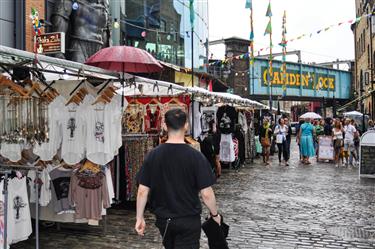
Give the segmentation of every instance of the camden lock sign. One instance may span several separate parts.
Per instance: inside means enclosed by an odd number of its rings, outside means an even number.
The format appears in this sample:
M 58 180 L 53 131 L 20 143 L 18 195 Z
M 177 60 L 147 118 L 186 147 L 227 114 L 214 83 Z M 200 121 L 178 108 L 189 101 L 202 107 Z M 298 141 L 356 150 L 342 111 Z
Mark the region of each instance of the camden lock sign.
M 36 46 L 37 53 L 42 54 L 48 54 L 65 53 L 65 33 L 63 32 L 58 32 L 56 33 L 47 33 L 40 35 L 35 38 Z
M 273 68 L 271 79 L 270 77 L 272 87 L 282 87 L 285 83 L 288 88 L 300 88 L 302 83 L 302 89 L 321 90 L 327 90 L 331 91 L 335 90 L 336 84 L 336 76 L 328 74 L 310 73 L 302 71 L 302 75 L 299 70 L 287 70 L 286 74 L 281 73 L 281 68 Z M 267 67 L 262 67 L 262 86 L 268 86 L 268 77 L 269 71 Z

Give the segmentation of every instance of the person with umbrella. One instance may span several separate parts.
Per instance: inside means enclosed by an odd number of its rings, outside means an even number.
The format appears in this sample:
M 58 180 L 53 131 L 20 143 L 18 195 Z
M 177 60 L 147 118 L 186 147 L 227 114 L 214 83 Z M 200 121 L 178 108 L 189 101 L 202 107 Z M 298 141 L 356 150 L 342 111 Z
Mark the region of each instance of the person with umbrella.
M 314 156 L 315 154 L 314 144 L 313 139 L 315 132 L 314 126 L 311 123 L 311 119 L 309 118 L 305 118 L 305 123 L 302 124 L 299 131 L 298 137 L 298 141 L 300 144 L 301 148 L 301 152 L 303 159 L 302 163 L 307 164 L 312 164 L 309 160 L 309 158 Z

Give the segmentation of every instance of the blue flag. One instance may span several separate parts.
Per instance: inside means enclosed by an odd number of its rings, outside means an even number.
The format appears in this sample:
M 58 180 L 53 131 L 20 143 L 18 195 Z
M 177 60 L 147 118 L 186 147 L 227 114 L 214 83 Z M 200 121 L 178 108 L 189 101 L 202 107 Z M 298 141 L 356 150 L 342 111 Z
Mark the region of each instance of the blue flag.
M 250 9 L 252 9 L 252 0 L 246 0 L 246 3 L 245 8 Z

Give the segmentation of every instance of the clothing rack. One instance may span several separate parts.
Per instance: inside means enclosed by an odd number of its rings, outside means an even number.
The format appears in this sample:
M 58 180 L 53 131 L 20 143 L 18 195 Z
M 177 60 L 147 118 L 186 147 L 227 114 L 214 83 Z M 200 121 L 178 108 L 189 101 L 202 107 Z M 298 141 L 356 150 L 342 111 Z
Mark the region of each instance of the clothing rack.
M 122 140 L 124 141 L 128 141 L 137 140 L 143 138 L 155 138 L 159 137 L 159 134 L 125 134 L 127 135 L 122 135 Z
M 35 249 L 39 249 L 39 192 L 38 181 L 39 177 L 39 173 L 42 169 L 39 167 L 34 166 L 14 165 L 10 165 L 0 164 L 0 173 L 4 173 L 5 174 L 3 191 L 4 199 L 4 228 L 3 249 L 8 248 L 7 243 L 7 230 L 8 216 L 7 218 L 8 212 L 8 177 L 11 172 L 15 170 L 34 170 L 36 173 L 36 178 L 34 184 L 36 184 L 35 189 L 36 199 L 35 208 L 36 206 L 35 227 Z

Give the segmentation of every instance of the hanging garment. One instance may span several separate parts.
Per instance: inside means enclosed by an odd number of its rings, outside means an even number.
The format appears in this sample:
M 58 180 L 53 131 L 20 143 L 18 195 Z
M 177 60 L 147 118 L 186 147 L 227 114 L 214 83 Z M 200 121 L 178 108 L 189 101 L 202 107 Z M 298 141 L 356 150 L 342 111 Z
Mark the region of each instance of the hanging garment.
M 84 144 L 85 130 L 83 116 L 82 106 L 79 106 L 74 103 L 73 102 L 60 111 L 62 112 L 59 122 L 62 127 L 62 142 L 61 155 L 64 162 L 70 165 L 76 164 L 83 160 L 85 156 L 85 149 Z
M 112 176 L 111 171 L 107 166 L 105 169 L 106 184 L 107 182 L 108 195 L 110 204 L 112 204 L 114 203 L 113 199 L 115 198 L 114 188 Z
M 11 161 L 12 162 L 17 162 L 22 159 L 22 154 L 21 156 L 22 151 L 22 147 L 21 144 L 17 143 L 12 143 L 2 142 L 1 144 L 0 153 L 3 157 Z
M 86 155 L 87 159 L 96 164 L 104 165 L 110 162 L 114 157 L 114 148 L 113 144 L 117 141 L 112 141 L 113 136 L 111 136 L 111 132 L 116 132 L 110 128 L 114 128 L 113 122 L 114 114 L 113 116 L 111 105 L 107 105 L 102 103 L 97 103 L 97 104 L 87 107 L 84 112 L 83 117 L 85 121 L 86 133 L 85 148 L 86 146 Z
M 235 133 L 235 138 L 237 139 L 238 143 L 238 157 L 240 161 L 240 164 L 243 164 L 245 161 L 245 137 L 243 132 L 242 129 L 237 129 Z
M 7 239 L 9 244 L 13 244 L 28 239 L 32 232 L 31 220 L 28 194 L 27 192 L 26 177 L 20 178 L 22 179 L 14 178 L 9 180 L 8 185 L 8 233 L 8 237 Z
M 128 134 L 129 133 L 143 133 L 144 131 L 144 105 L 140 104 L 136 103 L 138 104 L 129 104 L 125 111 L 122 123 L 122 126 L 124 133 Z
M 229 134 L 234 132 L 235 124 L 237 123 L 238 115 L 234 107 L 230 106 L 223 106 L 219 108 L 217 112 L 217 119 L 219 123 L 219 128 L 221 133 L 224 134 Z
M 54 205 L 54 211 L 59 214 L 60 213 L 69 213 L 74 212 L 74 208 L 71 205 L 68 198 L 69 196 L 70 183 L 73 172 L 72 170 L 67 170 L 63 168 L 56 168 L 58 169 L 54 169 L 49 173 L 52 183 L 51 188 L 52 186 L 52 201 Z
M 240 111 L 238 114 L 238 122 L 241 126 L 242 130 L 247 131 L 248 129 L 248 122 L 246 116 L 243 112 Z
M 203 131 L 202 128 L 202 104 L 196 101 L 190 104 L 190 111 L 189 116 L 190 128 L 191 126 L 194 132 L 193 137 L 195 139 L 196 139 L 201 135 Z M 194 120 L 194 128 L 193 125 L 193 118 Z M 193 104 L 194 106 L 194 112 L 193 109 Z M 193 115 L 194 113 L 194 117 Z
M 71 178 L 69 194 L 69 200 L 75 207 L 75 219 L 88 219 L 97 221 L 102 219 L 102 208 L 110 208 L 110 203 L 107 186 L 106 177 L 102 172 L 100 172 L 94 175 L 88 176 L 81 172 L 76 171 Z
M 137 189 L 136 179 L 136 175 L 139 171 L 142 165 L 146 155 L 154 148 L 157 143 L 157 137 L 141 137 L 136 139 L 132 138 L 128 138 L 127 140 L 124 140 L 124 158 L 125 164 L 126 190 L 126 201 L 133 201 L 136 199 Z
M 235 155 L 233 139 L 231 134 L 221 134 L 220 149 L 220 161 L 225 162 L 234 162 L 235 160 Z
M 217 124 L 216 113 L 218 108 L 214 106 L 212 107 L 201 107 L 202 111 L 201 121 L 202 133 L 206 133 L 209 132 L 210 128 L 210 124 L 213 123 Z
M 65 109 L 65 105 L 66 101 L 60 94 L 49 104 L 48 109 L 48 125 L 49 129 L 48 136 L 49 141 L 41 143 L 42 144 L 37 143 L 34 145 L 34 149 L 33 151 L 35 155 L 39 156 L 42 161 L 51 161 L 56 154 L 61 145 L 62 139 L 62 128 L 60 122 L 62 113 L 61 110 Z
M 161 127 L 161 108 L 159 104 L 147 104 L 145 110 L 145 118 L 144 116 L 145 124 L 145 132 L 150 133 L 157 133 L 160 131 Z
M 111 139 L 113 146 L 113 155 L 118 155 L 119 149 L 122 145 L 122 118 L 123 110 L 127 109 L 128 103 L 125 97 L 124 100 L 123 107 L 121 100 L 122 96 L 121 95 L 117 95 L 112 98 L 112 100 L 110 104 L 109 103 L 112 117 L 112 119 L 110 131 L 111 130 L 110 136 L 111 134 Z
M 50 202 L 52 198 L 51 188 L 50 183 L 51 181 L 48 170 L 46 168 L 41 172 L 39 174 L 39 179 L 38 183 L 39 193 L 39 202 L 40 206 L 47 206 Z M 36 173 L 34 170 L 30 170 L 27 176 L 29 178 L 30 178 L 29 184 L 30 194 L 30 203 L 35 203 L 37 198 L 35 189 Z

